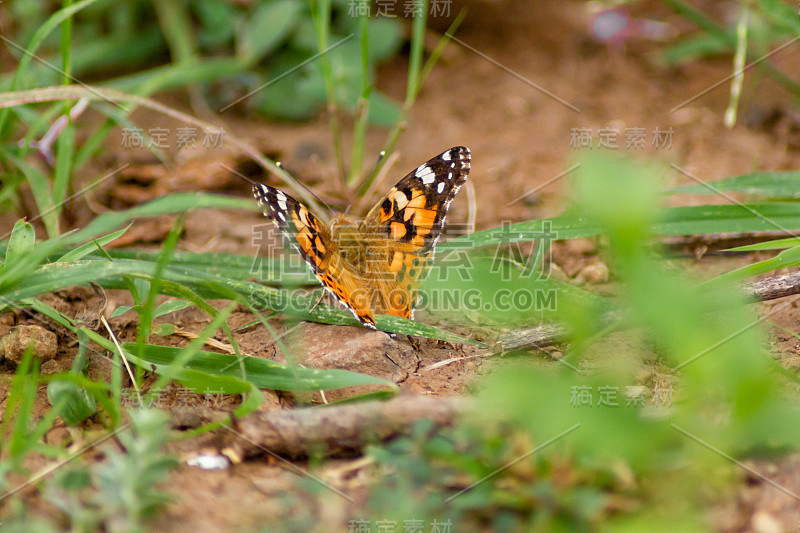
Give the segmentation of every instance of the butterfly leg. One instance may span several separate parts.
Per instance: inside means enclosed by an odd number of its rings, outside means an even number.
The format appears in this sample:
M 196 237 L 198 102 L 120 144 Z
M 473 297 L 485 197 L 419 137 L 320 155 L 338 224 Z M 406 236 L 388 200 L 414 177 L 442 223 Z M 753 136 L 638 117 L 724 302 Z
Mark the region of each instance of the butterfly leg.
M 407 339 L 409 343 L 414 350 L 418 352 L 421 351 L 421 341 L 419 337 L 413 336 L 411 335 L 407 335 Z

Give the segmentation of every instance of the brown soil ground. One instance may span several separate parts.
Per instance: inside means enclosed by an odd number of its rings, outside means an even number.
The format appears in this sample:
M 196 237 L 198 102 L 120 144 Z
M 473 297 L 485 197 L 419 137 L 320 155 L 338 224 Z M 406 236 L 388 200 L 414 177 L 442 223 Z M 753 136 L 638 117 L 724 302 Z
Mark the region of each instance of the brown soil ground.
M 469 146 L 473 156 L 470 178 L 476 197 L 476 230 L 559 214 L 569 202 L 569 177 L 555 179 L 568 168 L 577 152 L 570 142 L 573 128 L 592 128 L 595 146 L 600 128 L 618 129 L 618 153 L 660 162 L 665 169 L 663 188 L 693 181 L 668 167 L 671 162 L 704 182 L 751 172 L 800 169 L 797 126 L 763 119 L 787 109 L 791 96 L 757 69 L 747 71 L 738 125 L 726 129 L 722 120 L 728 101 L 728 83 L 695 97 L 731 74 L 731 56 L 703 59 L 678 68 L 661 67 L 656 54 L 664 45 L 635 34 L 615 45 L 600 44 L 589 35 L 591 12 L 587 3 L 574 1 L 471 0 L 463 26 L 426 83 L 398 146 L 399 158 L 375 193 L 384 190 L 403 174 L 449 146 Z M 316 501 L 300 503 L 287 496 L 298 492 L 298 476 L 280 460 L 245 461 L 225 471 L 206 471 L 183 464 L 165 488 L 177 498 L 152 524 L 153 531 L 183 532 L 269 530 L 283 520 L 307 513 L 344 531 L 354 509 L 334 497 L 322 496 Z M 119 208 L 153 197 L 153 184 L 141 177 L 153 171 L 163 193 L 183 187 L 248 195 L 249 184 L 218 172 L 219 164 L 236 165 L 238 156 L 225 151 L 192 161 L 181 155 L 167 172 L 144 151 L 122 150 L 119 137 L 110 140 L 108 155 L 86 174 L 103 173 L 123 160 L 135 165 L 125 178 L 110 182 L 73 216 L 76 227 L 82 225 L 105 206 Z M 339 189 L 326 115 L 302 125 L 274 124 L 226 113 L 221 118 L 227 131 L 249 141 L 282 162 L 324 199 L 345 207 L 349 193 Z M 791 497 L 758 480 L 750 479 L 710 514 L 719 531 L 793 531 L 800 520 L 800 507 Z M 497 361 L 479 359 L 423 373 L 422 366 L 471 350 L 423 341 L 416 365 L 409 366 L 400 386 L 404 391 L 437 396 L 461 394 Z M 257 214 L 205 211 L 189 215 L 180 249 L 255 254 L 250 232 L 264 220 Z M 698 277 L 707 277 L 765 257 L 755 255 L 726 258 L 711 254 L 698 259 L 692 249 L 674 261 Z M 575 244 L 558 244 L 553 259 L 569 279 L 600 258 Z M 800 494 L 800 465 L 796 455 L 752 466 L 776 478 L 780 484 Z M 632 17 L 660 20 L 679 36 L 695 29 L 660 3 L 641 2 L 632 10 Z M 50 296 L 48 303 L 73 316 L 98 304 L 90 289 L 78 288 Z M 405 86 L 406 61 L 401 56 L 379 70 L 378 86 L 391 96 L 401 100 Z M 169 220 L 140 221 L 131 231 L 130 244 L 140 247 L 160 243 L 173 223 Z M 771 330 L 773 347 L 787 369 L 800 367 L 800 342 L 782 331 Z M 268 355 L 271 335 L 260 326 L 243 331 L 238 340 L 245 353 Z M 197 310 L 172 314 L 169 321 L 188 331 L 199 332 L 208 320 Z M 800 72 L 800 51 L 792 46 L 770 59 L 785 72 Z M 178 127 L 151 112 L 136 112 L 133 120 L 141 127 Z M 648 138 L 644 149 L 625 148 L 625 130 L 643 127 Z M 461 193 L 451 208 L 449 221 L 465 222 L 469 210 L 468 195 Z M 136 325 L 125 316 L 111 322 L 122 340 L 133 340 Z M 773 317 L 774 322 L 792 331 L 800 329 L 794 307 Z M 76 347 L 60 336 L 58 365 L 68 368 Z M 673 130 L 671 146 L 658 148 L 650 144 L 654 130 Z M 172 447 L 183 458 L 199 450 L 197 441 L 187 440 Z M 373 131 L 368 140 L 368 153 L 377 153 L 384 139 L 383 132 Z M 2 319 L 0 334 L 26 318 L 18 314 Z M 723 3 L 697 2 L 719 18 Z M 122 292 L 110 291 L 111 305 L 129 304 Z M 263 408 L 279 408 L 288 399 L 274 395 Z M 231 317 L 233 327 L 252 318 L 243 311 Z M 701 203 L 710 199 L 680 197 L 670 202 Z M 443 31 L 450 21 L 433 19 L 430 27 Z M 184 97 L 164 97 L 167 103 L 180 107 Z M 189 340 L 167 337 L 165 341 L 183 347 Z M 3 232 L 13 224 L 14 216 L 3 216 Z M 350 460 L 339 460 L 323 468 L 333 470 Z M 600 283 L 595 290 L 611 293 L 611 286 Z M 352 493 L 363 494 L 366 485 L 361 484 Z M 534 190 L 524 201 L 509 203 Z M 39 409 L 48 407 L 44 395 Z

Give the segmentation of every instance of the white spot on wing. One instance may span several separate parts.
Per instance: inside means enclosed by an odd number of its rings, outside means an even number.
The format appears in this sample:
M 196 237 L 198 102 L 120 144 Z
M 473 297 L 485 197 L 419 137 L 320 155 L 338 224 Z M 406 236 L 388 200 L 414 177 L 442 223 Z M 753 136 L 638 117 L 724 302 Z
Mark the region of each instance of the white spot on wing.
M 421 180 L 423 184 L 428 185 L 432 184 L 435 180 L 435 174 L 432 169 L 426 163 L 418 167 L 415 173 L 415 177 Z
M 446 151 L 441 155 L 441 159 L 445 161 L 449 161 L 451 160 L 451 156 L 450 151 Z
M 440 195 L 443 191 L 445 186 L 445 182 L 444 181 L 440 181 L 437 187 L 437 191 Z

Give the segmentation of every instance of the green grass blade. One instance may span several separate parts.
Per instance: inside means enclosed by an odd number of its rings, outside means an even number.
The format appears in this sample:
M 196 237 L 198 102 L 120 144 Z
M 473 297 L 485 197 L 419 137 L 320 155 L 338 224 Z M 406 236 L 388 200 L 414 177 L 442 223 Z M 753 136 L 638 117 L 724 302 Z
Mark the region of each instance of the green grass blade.
M 187 3 L 182 1 L 153 2 L 159 25 L 168 44 L 171 57 L 173 63 L 191 63 L 195 55 L 195 47 L 191 29 L 193 25 Z
M 125 75 L 105 82 L 105 86 L 121 91 L 146 96 L 160 91 L 185 87 L 187 85 L 208 82 L 212 82 L 246 73 L 247 64 L 239 58 L 206 58 L 198 60 L 192 64 L 169 64 L 150 68 L 146 70 Z
M 800 34 L 800 20 L 798 17 L 798 10 L 796 5 L 775 0 L 759 0 L 757 3 L 758 8 L 768 17 L 771 22 L 784 29 L 792 35 L 796 35 Z
M 248 198 L 243 198 L 191 192 L 187 193 L 177 193 L 152 200 L 146 204 L 129 209 L 125 211 L 105 213 L 96 218 L 84 228 L 73 234 L 67 239 L 65 243 L 83 242 L 96 236 L 113 230 L 132 219 L 143 216 L 153 216 L 178 213 L 209 208 L 256 211 L 259 207 Z
M 712 279 L 705 283 L 704 286 L 716 286 L 720 284 L 736 281 L 749 277 L 780 269 L 795 267 L 800 265 L 800 247 L 794 247 L 783 251 L 776 256 L 762 261 L 747 265 Z
M 415 7 L 419 7 L 413 15 L 410 45 L 409 62 L 406 96 L 407 101 L 415 101 L 421 87 L 420 78 L 425 40 L 425 34 L 427 26 L 427 18 L 429 6 L 427 0 L 422 0 L 424 1 L 415 3 Z
M 14 91 L 18 86 L 19 79 L 27 72 L 32 60 L 36 57 L 36 53 L 39 47 L 49 34 L 61 24 L 81 10 L 98 1 L 99 0 L 83 0 L 73 5 L 70 5 L 56 12 L 48 18 L 48 20 L 37 29 L 30 41 L 25 48 L 25 53 L 21 55 L 19 64 L 17 66 L 9 90 Z M 7 110 L 3 109 L 0 113 L 0 133 L 5 132 L 6 122 L 8 114 Z
M 800 237 L 796 238 L 791 238 L 774 240 L 766 242 L 758 243 L 736 247 L 725 250 L 726 251 L 736 252 L 773 250 L 777 250 L 800 246 Z
M 670 6 L 677 13 L 690 21 L 707 32 L 711 36 L 723 42 L 731 48 L 735 45 L 735 36 L 733 31 L 718 24 L 713 20 L 689 4 L 680 0 L 661 0 Z
M 153 263 L 129 261 L 112 263 L 105 261 L 80 261 L 71 263 L 62 262 L 45 265 L 35 270 L 25 277 L 24 282 L 10 287 L 0 293 L 0 303 L 8 304 L 73 285 L 88 285 L 90 281 L 101 282 L 109 278 L 115 278 L 119 279 L 124 275 L 132 275 L 149 278 L 155 267 Z
M 137 334 L 137 338 L 140 343 L 145 343 L 149 338 L 151 327 L 152 316 L 156 298 L 159 293 L 160 281 L 174 249 L 175 248 L 183 226 L 185 214 L 181 214 L 174 223 L 162 246 L 162 251 L 157 261 L 152 280 L 146 299 L 139 314 L 139 325 Z
M 60 235 L 58 215 L 59 210 L 53 199 L 51 186 L 47 177 L 35 166 L 30 164 L 23 159 L 10 154 L 6 153 L 6 157 L 22 172 L 28 182 L 41 219 L 50 238 Z
M 694 206 L 665 209 L 662 221 L 653 227 L 653 232 L 668 235 L 682 235 L 736 233 L 743 233 L 780 230 L 789 232 L 800 229 L 800 204 L 791 202 L 776 202 L 774 203 L 760 203 L 737 205 Z
M 299 367 L 291 368 L 266 359 L 245 356 L 243 359 L 249 381 L 260 388 L 273 390 L 300 391 L 332 390 L 345 387 L 363 385 L 384 385 L 396 390 L 396 386 L 392 381 L 342 370 L 322 370 Z M 214 375 L 237 377 L 239 358 L 235 356 L 198 350 L 186 361 L 185 368 Z M 145 345 L 140 357 L 143 362 L 159 366 L 168 366 L 180 356 L 181 348 L 152 345 Z M 136 343 L 125 343 L 122 349 L 133 353 L 137 348 Z
M 350 312 L 323 305 L 316 305 L 318 298 L 284 291 L 280 291 L 254 283 L 212 278 L 200 282 L 213 292 L 207 293 L 199 292 L 207 297 L 237 298 L 242 303 L 249 306 L 255 305 L 260 309 L 271 309 L 297 319 L 329 324 L 361 326 Z M 376 315 L 376 326 L 383 331 L 424 337 L 452 342 L 474 344 L 480 345 L 482 343 L 431 326 L 400 317 L 385 315 Z
M 62 59 L 63 70 L 62 79 L 62 84 L 66 85 L 70 84 L 69 77 L 72 70 L 70 58 L 70 48 L 72 41 L 72 17 L 67 17 L 61 25 L 60 51 Z M 68 8 L 73 5 L 73 0 L 63 0 L 63 8 Z
M 661 52 L 663 61 L 669 66 L 675 66 L 704 58 L 710 56 L 720 55 L 729 51 L 730 47 L 727 43 L 715 37 L 707 35 L 702 35 L 694 38 L 689 38 L 682 42 L 676 43 L 667 48 Z
M 533 241 L 548 237 L 553 240 L 578 238 L 594 236 L 601 232 L 600 227 L 590 222 L 585 217 L 565 215 L 560 217 L 522 222 L 482 231 L 449 240 L 438 245 L 438 254 L 443 254 L 451 251 L 468 249 L 481 246 Z
M 18 261 L 12 269 L 7 268 L 0 272 L 0 295 L 35 268 L 48 256 L 67 245 L 85 242 L 101 234 L 107 233 L 130 220 L 140 216 L 152 216 L 178 213 L 196 209 L 215 207 L 242 210 L 253 210 L 257 208 L 254 202 L 244 199 L 198 193 L 182 193 L 159 198 L 141 206 L 135 207 L 126 211 L 106 213 L 96 218 L 84 228 L 38 244 L 33 253 L 27 254 L 23 261 Z
M 800 198 L 800 172 L 796 171 L 788 172 L 762 172 L 730 177 L 704 184 L 694 184 L 675 188 L 667 192 L 671 194 L 707 194 L 718 195 L 720 191 L 740 193 L 772 199 L 793 199 Z
M 672 8 L 675 12 L 689 20 L 707 32 L 710 37 L 717 40 L 724 45 L 726 49 L 733 49 L 736 44 L 736 36 L 733 30 L 721 25 L 687 3 L 680 0 L 661 0 Z M 795 95 L 800 94 L 800 86 L 792 79 L 767 61 L 762 61 L 763 51 L 755 54 L 749 53 L 748 58 L 754 61 L 758 57 L 757 66 Z M 773 19 L 777 13 L 777 19 L 783 21 L 778 25 L 786 28 L 788 21 L 797 21 L 796 13 L 792 13 L 791 8 L 787 5 L 783 5 L 775 11 L 771 9 L 778 3 L 773 0 L 759 0 L 758 5 L 762 10 L 772 13 Z M 797 34 L 796 30 L 790 34 Z M 675 56 L 673 51 L 671 59 Z
M 383 150 L 387 154 L 392 153 L 405 127 L 408 113 L 416 98 L 419 90 L 446 46 L 451 40 L 449 36 L 457 30 L 466 15 L 466 10 L 461 10 L 444 36 L 440 39 L 428 60 L 425 64 L 414 85 L 416 87 L 417 93 L 411 93 L 407 92 L 400 116 L 393 126 L 387 137 Z M 384 157 L 375 167 L 359 187 L 358 192 L 359 197 L 365 195 L 377 177 L 388 158 Z M 418 33 L 412 33 L 412 39 L 424 39 L 424 28 L 415 30 Z M 409 73 L 413 70 L 410 64 Z
M 18 220 L 12 230 L 8 246 L 5 252 L 3 269 L 6 269 L 18 262 L 22 261 L 34 249 L 35 243 L 35 231 L 33 227 L 24 220 Z
M 338 109 L 336 97 L 336 88 L 330 54 L 325 53 L 320 56 L 320 64 L 322 69 L 325 86 L 328 109 L 328 119 L 340 178 L 345 186 L 347 177 L 344 166 L 344 161 L 339 124 Z M 328 48 L 331 22 L 331 0 L 312 0 L 311 5 L 311 13 L 314 23 L 314 27 L 317 35 L 318 49 L 320 53 Z
M 217 131 L 218 127 L 155 101 L 150 99 L 105 88 L 82 86 L 61 86 L 15 92 L 0 93 L 0 108 L 14 107 L 29 103 L 83 98 L 91 102 L 96 101 L 103 101 L 107 103 L 126 102 L 151 109 L 185 123 L 204 130 Z M 226 142 L 240 149 L 264 168 L 276 175 L 284 181 L 310 209 L 321 217 L 325 211 L 320 207 L 315 197 L 282 168 L 264 156 L 254 147 L 232 135 L 225 135 Z
M 349 175 L 347 181 L 348 185 L 355 183 L 362 170 L 364 157 L 365 139 L 369 114 L 369 101 L 372 85 L 370 80 L 369 55 L 369 20 L 366 12 L 359 15 L 358 25 L 360 34 L 362 81 L 361 93 L 358 100 L 356 116 L 353 128 L 353 144 L 351 153 Z
M 268 57 L 276 47 L 280 45 L 295 28 L 301 17 L 302 4 L 293 0 L 276 0 L 270 2 L 257 5 L 246 20 L 241 33 L 241 39 L 237 44 L 237 55 L 242 56 L 248 65 L 253 65 Z
M 36 396 L 38 381 L 38 370 L 33 362 L 33 346 L 31 343 L 26 349 L 13 377 L 6 401 L 6 408 L 0 430 L 8 456 L 15 463 L 20 462 L 29 447 L 26 437 L 28 426 Z
M 156 308 L 153 313 L 153 318 L 155 318 L 174 312 L 184 309 L 193 305 L 191 302 L 184 300 L 177 299 L 175 300 L 171 300 L 163 303 Z
M 664 209 L 660 221 L 653 225 L 652 233 L 665 235 L 692 235 L 770 231 L 800 231 L 800 205 L 792 202 L 771 202 L 736 205 L 714 205 L 679 207 Z M 496 245 L 537 240 L 547 233 L 550 239 L 557 240 L 595 236 L 601 233 L 601 229 L 584 217 L 567 215 L 560 217 L 522 222 L 458 237 L 439 245 L 439 251 L 445 251 L 491 245 Z
M 122 236 L 133 224 L 133 222 L 124 228 L 117 231 L 93 240 L 89 243 L 80 246 L 66 253 L 57 259 L 56 262 L 72 262 L 77 261 L 96 251 L 98 247 L 102 247 L 112 242 Z
M 248 395 L 244 402 L 235 412 L 238 416 L 242 416 L 258 408 L 261 402 L 261 393 L 252 383 L 243 381 L 235 377 L 231 371 L 229 375 L 217 375 L 191 368 L 191 362 L 186 369 L 170 365 L 178 353 L 172 353 L 173 357 L 169 361 L 153 362 L 146 359 L 141 359 L 135 355 L 140 345 L 135 343 L 124 343 L 123 352 L 128 361 L 147 371 L 153 371 L 152 365 L 156 364 L 156 373 L 160 375 L 167 374 L 172 379 L 191 389 L 200 393 L 208 391 L 229 394 L 243 394 Z M 91 341 L 109 351 L 116 351 L 116 347 L 110 340 L 87 328 L 77 328 L 65 317 L 53 309 L 40 303 L 34 307 L 43 312 L 58 323 L 74 333 L 83 332 Z M 119 421 L 120 390 L 119 383 L 115 382 L 110 385 L 114 399 L 114 403 L 107 406 L 108 413 L 116 413 L 116 417 L 112 421 L 112 425 L 116 426 Z M 121 379 L 121 364 L 112 366 L 112 373 L 118 375 Z M 146 355 L 151 345 L 142 345 L 141 351 Z M 74 379 L 66 376 L 65 379 Z
M 71 125 L 67 125 L 60 133 L 56 143 L 56 163 L 54 171 L 54 175 L 52 193 L 53 202 L 56 206 L 55 213 L 55 218 L 58 222 L 65 201 L 72 177 L 73 164 L 75 152 L 75 127 Z
M 136 355 L 134 351 L 124 350 L 126 358 L 132 363 L 146 370 L 152 370 L 155 364 L 155 371 L 159 376 L 168 378 L 197 393 L 236 394 L 248 395 L 248 399 L 235 411 L 238 416 L 242 416 L 258 408 L 263 397 L 260 391 L 255 385 L 231 375 L 215 375 L 207 372 L 165 364 L 157 364 Z M 133 344 L 129 346 L 134 350 L 142 350 L 143 355 L 147 353 L 146 347 L 152 345 L 141 345 Z
M 186 347 L 181 349 L 170 363 L 169 368 L 169 372 L 161 373 L 158 379 L 152 386 L 150 396 L 155 391 L 160 391 L 167 383 L 171 379 L 170 375 L 183 370 L 203 345 L 207 339 L 211 337 L 222 325 L 236 306 L 236 304 L 232 303 L 218 313 L 212 320 Z M 146 340 L 138 342 L 135 346 L 135 352 L 140 358 L 146 344 Z M 242 375 L 234 376 L 244 381 L 247 381 L 247 376 L 243 370 Z

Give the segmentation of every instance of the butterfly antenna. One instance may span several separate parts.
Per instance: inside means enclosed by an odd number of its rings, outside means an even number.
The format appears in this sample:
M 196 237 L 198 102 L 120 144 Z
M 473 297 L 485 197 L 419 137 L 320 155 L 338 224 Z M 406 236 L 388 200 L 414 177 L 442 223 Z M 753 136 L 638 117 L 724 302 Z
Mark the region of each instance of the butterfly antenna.
M 350 209 L 356 199 L 360 198 L 362 194 L 365 190 L 369 186 L 370 182 L 369 180 L 364 180 L 356 193 L 353 198 L 348 205 L 344 213 L 346 214 Z M 371 175 L 376 172 L 377 169 L 383 159 L 386 155 L 386 150 L 380 151 L 377 159 L 373 168 L 367 176 Z
M 318 203 L 325 206 L 328 210 L 333 210 L 330 205 L 329 205 L 317 195 L 301 181 L 296 179 L 284 166 L 280 161 L 276 161 L 275 165 L 288 174 L 291 175 L 295 182 L 298 184 L 306 191 L 315 198 Z

